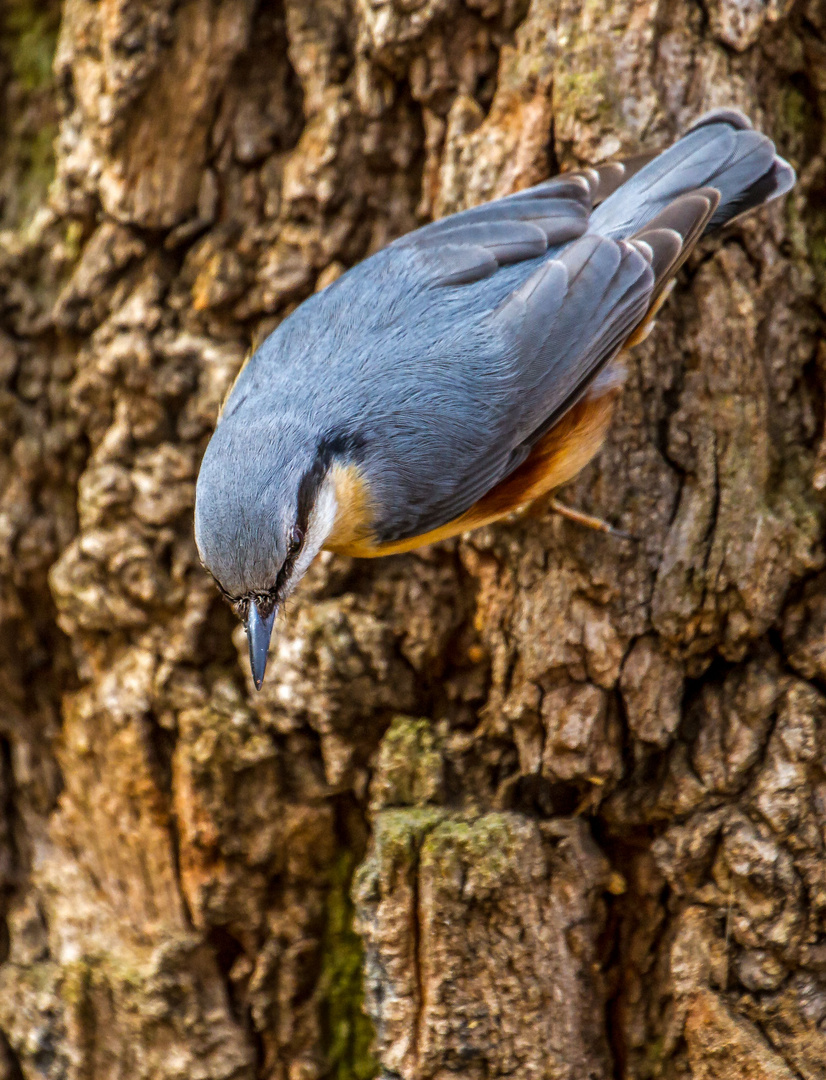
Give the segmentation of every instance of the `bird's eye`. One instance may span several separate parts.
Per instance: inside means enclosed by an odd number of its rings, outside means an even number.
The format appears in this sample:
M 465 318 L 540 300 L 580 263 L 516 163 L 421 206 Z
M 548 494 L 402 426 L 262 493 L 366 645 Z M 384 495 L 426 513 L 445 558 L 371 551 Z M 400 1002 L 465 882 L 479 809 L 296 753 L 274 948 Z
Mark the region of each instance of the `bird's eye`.
M 297 552 L 300 548 L 304 540 L 304 532 L 299 526 L 294 526 L 290 532 L 289 541 L 289 550 L 291 554 Z

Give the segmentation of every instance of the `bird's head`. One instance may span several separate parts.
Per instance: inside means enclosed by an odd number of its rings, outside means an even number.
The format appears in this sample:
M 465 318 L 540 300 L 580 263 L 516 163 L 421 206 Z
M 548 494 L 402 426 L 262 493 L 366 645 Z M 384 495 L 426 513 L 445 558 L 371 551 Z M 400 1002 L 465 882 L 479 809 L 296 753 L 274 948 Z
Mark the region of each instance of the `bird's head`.
M 241 423 L 233 417 L 220 421 L 204 455 L 197 481 L 195 507 L 195 539 L 202 562 L 246 627 L 253 679 L 258 690 L 263 682 L 271 633 L 280 605 L 291 595 L 332 530 L 338 508 L 330 467 L 333 457 L 328 444 L 308 437 L 306 433 L 284 422 Z

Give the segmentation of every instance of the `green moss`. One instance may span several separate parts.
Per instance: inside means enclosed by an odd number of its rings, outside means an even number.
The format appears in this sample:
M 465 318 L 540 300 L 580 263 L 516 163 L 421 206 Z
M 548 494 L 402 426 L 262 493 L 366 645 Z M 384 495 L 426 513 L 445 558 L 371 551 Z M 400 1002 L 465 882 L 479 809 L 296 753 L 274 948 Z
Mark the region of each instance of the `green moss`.
M 353 928 L 354 908 L 349 895 L 354 866 L 354 856 L 346 851 L 332 869 L 327 902 L 326 925 L 323 943 L 322 987 L 324 1020 L 330 1076 L 338 1080 L 369 1080 L 378 1075 L 379 1067 L 371 1052 L 373 1028 L 363 1009 L 362 965 L 363 953 L 361 941 Z
M 581 120 L 591 120 L 611 114 L 604 70 L 598 67 L 588 70 L 579 70 L 563 69 L 557 73 L 554 83 L 554 97 L 557 107 L 566 114 L 574 116 Z
M 0 204 L 2 208 L 3 226 L 17 228 L 30 219 L 46 197 L 55 172 L 54 142 L 57 132 L 57 114 L 52 66 L 60 20 L 60 4 L 54 0 L 41 3 L 33 0 L 7 0 L 0 10 L 0 45 L 11 70 L 14 93 L 8 92 L 2 104 L 8 106 L 4 114 L 0 105 Z
M 446 818 L 428 836 L 422 848 L 421 863 L 424 872 L 431 874 L 435 881 L 451 881 L 458 867 L 470 873 L 465 887 L 478 894 L 500 887 L 508 872 L 518 865 L 520 854 L 526 841 L 519 821 L 513 814 L 493 812 L 474 819 Z
M 431 724 L 427 719 L 396 716 L 382 741 L 376 764 L 375 777 L 372 787 L 372 809 L 397 806 L 421 806 L 440 801 L 443 785 L 443 762 L 439 742 Z
M 67 1006 L 72 1019 L 76 1046 L 93 1045 L 96 1026 L 95 1004 L 93 999 L 96 971 L 96 962 L 82 959 L 65 966 L 61 988 L 61 997 Z
M 359 903 L 370 906 L 393 891 L 400 878 L 407 879 L 421 871 L 433 882 L 450 882 L 466 874 L 468 888 L 480 895 L 500 887 L 503 879 L 519 865 L 526 842 L 524 824 L 516 815 L 496 812 L 476 817 L 450 814 L 434 807 L 382 811 L 374 820 L 374 837 L 369 854 L 356 872 L 353 891 Z
M 382 852 L 385 860 L 389 859 L 394 864 L 408 859 L 411 852 L 416 853 L 424 836 L 438 825 L 445 818 L 445 812 L 432 807 L 386 810 L 377 815 L 374 821 L 374 852 Z
M 818 129 L 818 118 L 812 104 L 802 92 L 793 85 L 787 84 L 778 95 L 777 108 L 777 116 L 772 133 L 784 157 L 789 158 L 793 165 L 799 166 L 811 156 L 813 148 L 811 144 L 813 135 Z
M 822 270 L 826 269 L 826 236 L 822 235 L 815 235 L 810 238 L 810 243 L 809 247 L 811 259 L 818 269 Z
M 90 963 L 86 960 L 79 960 L 66 965 L 63 969 L 63 976 L 60 988 L 60 996 L 65 1003 L 73 1008 L 83 1007 L 88 1000 L 92 979 L 92 972 Z
M 66 228 L 65 232 L 64 241 L 68 259 L 73 263 L 77 262 L 81 254 L 84 231 L 83 224 L 79 221 L 70 221 Z
M 826 295 L 826 213 L 813 207 L 807 207 L 808 214 L 805 222 L 800 223 L 805 234 L 808 252 L 808 262 L 814 275 L 821 302 Z M 795 200 L 789 199 L 791 204 Z
M 86 1010 L 89 1006 L 93 989 L 102 986 L 119 986 L 125 996 L 139 994 L 146 986 L 146 972 L 140 970 L 134 965 L 127 964 L 123 957 L 110 954 L 97 953 L 84 956 L 63 966 L 60 970 L 59 994 L 65 1004 L 76 1010 Z
M 785 128 L 790 132 L 804 133 L 811 121 L 811 110 L 805 97 L 801 92 L 792 86 L 787 86 L 784 91 L 781 100 L 781 115 Z
M 392 890 L 399 875 L 406 878 L 415 873 L 423 842 L 427 836 L 445 818 L 445 812 L 434 807 L 384 810 L 376 815 L 373 821 L 373 839 L 367 856 L 357 869 L 353 879 L 352 894 L 360 905 L 371 906 Z
M 791 245 L 792 256 L 804 273 L 809 271 L 813 274 L 819 299 L 822 304 L 826 298 L 826 212 L 816 201 L 797 198 L 793 194 L 783 200 L 783 211 L 785 219 L 785 238 Z
M 660 1038 L 653 1041 L 647 1046 L 644 1060 L 642 1063 L 642 1076 L 649 1078 L 654 1078 L 662 1075 L 662 1070 L 665 1057 L 665 1046 L 664 1039 Z
M 7 0 L 2 18 L 4 37 L 8 43 L 6 49 L 15 79 L 25 91 L 32 92 L 48 85 L 52 78 L 52 64 L 56 46 L 60 20 L 60 5 L 55 3 L 42 3 L 35 0 Z
M 55 165 L 54 142 L 57 132 L 56 124 L 48 123 L 27 137 L 20 140 L 18 154 L 20 169 L 19 191 L 20 215 L 21 220 L 28 218 L 45 198 L 55 174 Z

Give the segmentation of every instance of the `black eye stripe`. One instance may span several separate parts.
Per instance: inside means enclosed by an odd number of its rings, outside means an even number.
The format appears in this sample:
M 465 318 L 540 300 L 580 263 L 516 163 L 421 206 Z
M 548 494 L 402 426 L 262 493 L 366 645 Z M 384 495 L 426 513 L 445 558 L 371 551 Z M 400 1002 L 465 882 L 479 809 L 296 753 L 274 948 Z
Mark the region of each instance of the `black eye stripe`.
M 314 461 L 302 478 L 298 492 L 296 526 L 304 536 L 308 527 L 310 515 L 316 500 L 320 486 L 334 460 L 351 460 L 364 449 L 366 442 L 362 435 L 355 433 L 328 433 L 318 442 Z
M 299 554 L 304 536 L 303 530 L 296 528 L 291 535 L 290 543 L 290 547 L 284 562 L 278 573 L 275 584 L 270 591 L 276 598 L 282 590 Z M 300 534 L 299 540 L 296 534 Z

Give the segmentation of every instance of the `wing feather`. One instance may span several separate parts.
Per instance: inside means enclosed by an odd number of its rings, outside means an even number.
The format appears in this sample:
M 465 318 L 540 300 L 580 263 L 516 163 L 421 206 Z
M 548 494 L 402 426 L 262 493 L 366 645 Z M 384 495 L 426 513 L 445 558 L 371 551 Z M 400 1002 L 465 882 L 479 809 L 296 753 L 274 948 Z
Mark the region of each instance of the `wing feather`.
M 473 245 L 489 252 L 499 265 L 506 265 L 527 259 L 542 257 L 548 250 L 547 233 L 537 224 L 526 220 L 506 221 L 499 220 L 460 224 L 420 241 L 418 250 L 426 250 L 444 245 L 451 246 Z
M 656 157 L 655 152 L 633 156 L 622 160 L 562 174 L 567 179 L 581 177 L 588 184 L 592 206 L 596 207 L 636 174 L 643 167 Z
M 581 179 L 557 178 L 499 200 L 463 211 L 427 225 L 392 242 L 390 249 L 412 251 L 424 257 L 436 280 L 442 278 L 442 261 L 452 259 L 451 250 L 465 245 L 485 249 L 503 266 L 544 255 L 552 248 L 569 243 L 585 233 L 591 208 L 589 186 Z
M 655 283 L 649 248 L 588 235 L 567 246 L 558 258 L 546 260 L 486 316 L 484 336 L 497 342 L 509 358 L 514 377 L 508 402 L 502 402 L 509 415 L 509 439 L 489 447 L 451 475 L 456 482 L 418 514 L 413 527 L 378 532 L 378 542 L 398 541 L 430 531 L 461 514 L 527 459 L 533 445 L 585 392 L 597 373 L 615 356 L 648 307 Z
M 527 410 L 519 440 L 535 441 L 578 398 L 592 378 L 616 352 L 648 307 L 656 279 L 648 255 L 627 241 L 616 242 L 589 234 L 566 248 L 559 258 L 543 265 L 490 316 L 506 325 L 505 336 L 518 354 L 526 394 L 536 405 Z

